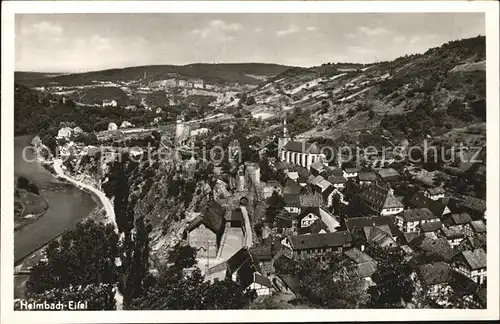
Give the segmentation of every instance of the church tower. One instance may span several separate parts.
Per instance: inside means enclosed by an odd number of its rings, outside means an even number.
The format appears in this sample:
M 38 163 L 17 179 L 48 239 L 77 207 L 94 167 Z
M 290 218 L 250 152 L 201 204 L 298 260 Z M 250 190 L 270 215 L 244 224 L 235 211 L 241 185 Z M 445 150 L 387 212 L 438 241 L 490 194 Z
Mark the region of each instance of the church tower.
M 289 135 L 288 132 L 286 120 L 286 114 L 283 121 L 283 136 L 279 138 L 278 139 L 278 159 L 283 161 L 284 159 L 284 157 L 282 156 L 284 152 L 283 151 L 286 144 L 291 140 Z
M 181 115 L 177 116 L 176 127 L 176 135 L 175 133 L 176 144 L 180 144 L 183 142 L 184 138 L 185 128 L 184 121 L 184 117 L 181 113 Z

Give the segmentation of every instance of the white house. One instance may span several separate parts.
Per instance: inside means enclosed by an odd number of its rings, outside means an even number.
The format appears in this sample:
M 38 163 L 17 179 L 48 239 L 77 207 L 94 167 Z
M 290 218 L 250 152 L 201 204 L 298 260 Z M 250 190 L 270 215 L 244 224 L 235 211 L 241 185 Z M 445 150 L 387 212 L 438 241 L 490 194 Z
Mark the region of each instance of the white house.
M 253 281 L 248 288 L 249 290 L 254 289 L 256 292 L 258 296 L 266 296 L 270 295 L 272 290 L 273 286 L 270 280 L 266 277 L 254 271 L 253 276 Z
M 416 209 L 411 209 L 405 210 L 400 214 L 396 216 L 396 224 L 401 231 L 406 233 L 411 232 L 419 232 L 420 230 L 419 225 L 429 222 L 438 222 L 440 219 L 432 213 L 429 209 L 425 208 L 420 208 Z
M 360 195 L 360 202 L 366 207 L 381 216 L 390 215 L 395 215 L 401 213 L 404 209 L 404 205 L 395 197 L 392 189 L 386 188 L 379 185 L 375 183 L 364 188 Z
M 445 198 L 445 192 L 444 188 L 440 187 L 435 187 L 437 188 L 431 188 L 427 189 L 424 193 L 424 197 L 425 196 L 433 200 L 437 200 L 441 198 Z
M 320 218 L 319 217 L 313 213 L 308 213 L 307 215 L 303 216 L 300 222 L 300 226 L 301 228 L 306 227 L 308 227 Z
M 352 178 L 356 178 L 358 176 L 359 170 L 358 168 L 347 168 L 343 169 L 343 174 L 344 178 L 348 179 Z
M 486 252 L 480 248 L 473 251 L 464 251 L 457 256 L 454 261 L 452 266 L 454 270 L 466 276 L 478 284 L 482 284 L 486 280 L 487 274 L 486 269 L 487 261 Z
M 118 104 L 116 100 L 112 99 L 104 99 L 102 103 L 102 107 L 117 107 Z
M 108 131 L 113 131 L 118 129 L 118 125 L 117 127 L 116 123 L 112 122 L 110 123 L 109 123 L 108 127 Z

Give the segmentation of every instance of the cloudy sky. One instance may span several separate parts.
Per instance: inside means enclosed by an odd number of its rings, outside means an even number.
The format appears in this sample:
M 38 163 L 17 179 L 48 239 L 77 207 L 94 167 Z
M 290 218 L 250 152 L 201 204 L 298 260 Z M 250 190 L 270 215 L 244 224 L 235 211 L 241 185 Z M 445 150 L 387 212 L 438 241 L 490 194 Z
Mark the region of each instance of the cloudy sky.
M 398 13 L 376 14 L 359 13 L 347 14 L 57 14 L 30 14 L 16 15 L 16 71 L 71 72 L 154 64 L 186 64 L 198 62 L 212 63 L 231 62 L 265 62 L 299 66 L 313 66 L 328 62 L 370 62 L 393 59 L 405 54 L 419 53 L 448 41 L 485 34 L 485 22 L 483 13 Z

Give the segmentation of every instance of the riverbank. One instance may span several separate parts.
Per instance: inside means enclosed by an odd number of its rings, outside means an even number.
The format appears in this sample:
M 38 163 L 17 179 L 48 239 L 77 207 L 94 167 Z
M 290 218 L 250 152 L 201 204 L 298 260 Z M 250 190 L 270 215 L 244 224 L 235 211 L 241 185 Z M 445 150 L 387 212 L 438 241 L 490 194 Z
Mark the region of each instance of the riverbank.
M 66 181 L 60 181 L 46 169 L 42 165 L 37 159 L 31 144 L 32 136 L 15 137 L 14 173 L 16 177 L 23 176 L 35 184 L 40 190 L 40 195 L 48 204 L 48 208 L 43 215 L 14 232 L 14 260 L 15 264 L 19 264 L 22 260 L 31 255 L 52 240 L 60 236 L 64 231 L 73 227 L 82 220 L 89 217 L 99 206 L 99 201 L 94 198 L 92 194 L 83 191 Z
M 104 209 L 106 213 L 107 221 L 115 226 L 115 231 L 118 231 L 115 216 L 113 203 L 110 200 L 102 191 L 90 185 L 77 180 L 67 175 L 64 171 L 62 167 L 62 161 L 59 159 L 55 159 L 53 163 L 53 169 L 57 176 L 62 178 L 68 181 L 74 185 L 81 190 L 94 195 L 98 198 Z

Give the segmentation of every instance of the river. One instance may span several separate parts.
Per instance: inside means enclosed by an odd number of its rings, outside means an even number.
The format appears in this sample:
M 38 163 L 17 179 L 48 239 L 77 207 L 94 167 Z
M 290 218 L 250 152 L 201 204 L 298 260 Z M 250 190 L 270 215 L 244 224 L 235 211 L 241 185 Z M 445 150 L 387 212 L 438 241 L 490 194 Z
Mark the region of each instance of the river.
M 61 183 L 57 179 L 38 162 L 29 162 L 24 159 L 22 154 L 24 147 L 29 146 L 32 136 L 15 137 L 15 147 L 14 166 L 15 176 L 23 176 L 34 182 L 41 189 L 40 194 L 47 200 L 49 207 L 45 214 L 33 222 L 14 232 L 14 260 L 16 264 L 24 258 L 58 236 L 64 231 L 73 227 L 80 221 L 89 215 L 96 206 L 96 202 L 92 199 L 91 195 L 72 186 L 68 186 L 61 190 L 43 190 L 55 183 Z M 30 160 L 33 156 L 33 152 L 27 151 L 25 156 Z

